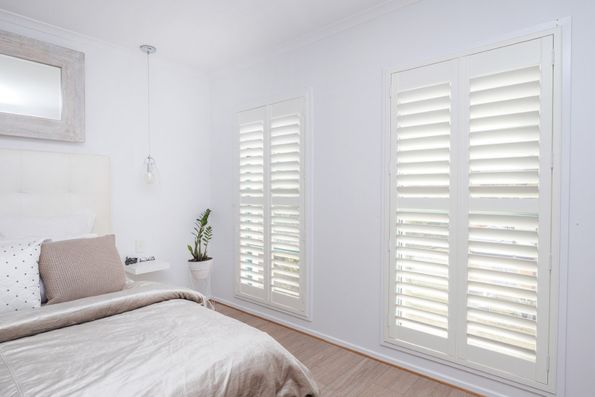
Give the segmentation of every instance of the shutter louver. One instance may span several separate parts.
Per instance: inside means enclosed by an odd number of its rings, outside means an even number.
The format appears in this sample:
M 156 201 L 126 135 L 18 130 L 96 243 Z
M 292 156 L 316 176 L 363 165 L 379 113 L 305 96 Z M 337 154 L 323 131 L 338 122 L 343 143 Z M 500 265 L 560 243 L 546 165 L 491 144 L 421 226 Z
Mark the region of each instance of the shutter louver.
M 449 187 L 450 110 L 450 83 L 444 83 L 436 85 L 398 92 L 397 103 L 397 151 L 396 155 L 397 167 L 397 192 L 402 197 L 448 197 Z
M 263 207 L 260 205 L 240 205 L 240 283 L 248 285 L 260 289 L 264 289 L 264 234 Z
M 251 197 L 263 197 L 264 170 L 263 166 L 264 154 L 264 125 L 262 121 L 244 124 L 240 128 L 240 194 L 242 198 Z
M 273 199 L 280 197 L 291 197 L 295 198 L 299 197 L 300 191 L 300 131 L 301 127 L 299 114 L 276 119 L 271 122 L 271 142 L 270 140 L 271 154 L 270 158 L 271 164 L 271 194 Z
M 395 313 L 397 325 L 443 338 L 448 337 L 448 214 L 443 212 L 432 212 L 420 210 L 398 210 L 397 216 L 396 237 L 396 309 Z
M 526 214 L 492 213 L 470 213 L 469 218 L 469 240 L 467 338 L 468 344 L 526 360 L 535 362 L 536 343 L 538 252 L 538 220 L 536 215 Z
M 469 182 L 471 197 L 518 198 L 538 198 L 539 169 L 540 103 L 540 79 L 541 73 L 538 65 L 475 78 L 470 81 L 470 170 Z
M 272 274 L 271 278 L 272 290 L 275 292 L 287 295 L 299 299 L 300 293 L 300 218 L 299 207 L 293 206 L 273 206 L 271 212 L 271 240 Z

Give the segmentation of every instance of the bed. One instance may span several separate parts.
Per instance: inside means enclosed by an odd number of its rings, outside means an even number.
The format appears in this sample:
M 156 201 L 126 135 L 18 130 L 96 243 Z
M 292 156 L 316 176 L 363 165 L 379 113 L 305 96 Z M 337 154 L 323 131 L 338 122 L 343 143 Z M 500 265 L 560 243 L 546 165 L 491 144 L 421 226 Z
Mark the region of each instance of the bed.
M 138 281 L 126 283 L 122 290 L 58 303 L 43 305 L 37 309 L 0 312 L 0 395 L 7 396 L 318 396 L 318 390 L 307 368 L 267 334 L 212 310 L 201 294 L 191 289 L 168 286 L 159 283 Z M 109 160 L 100 156 L 72 155 L 36 152 L 0 150 L 0 216 L 43 216 L 71 213 L 81 209 L 92 211 L 96 217 L 92 231 L 100 235 L 109 232 Z

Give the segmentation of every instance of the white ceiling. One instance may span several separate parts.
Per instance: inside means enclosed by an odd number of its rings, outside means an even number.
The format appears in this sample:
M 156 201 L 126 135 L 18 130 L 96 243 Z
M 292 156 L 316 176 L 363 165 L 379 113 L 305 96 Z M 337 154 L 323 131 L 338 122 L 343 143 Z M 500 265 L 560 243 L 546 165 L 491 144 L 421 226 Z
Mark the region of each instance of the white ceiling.
M 0 0 L 0 8 L 54 25 L 113 43 L 133 48 L 143 43 L 155 44 L 160 55 L 209 70 L 229 65 L 246 57 L 260 54 L 275 50 L 287 43 L 310 36 L 340 22 L 364 18 L 387 8 L 410 2 L 406 0 L 179 0 L 172 1 L 154 0 Z

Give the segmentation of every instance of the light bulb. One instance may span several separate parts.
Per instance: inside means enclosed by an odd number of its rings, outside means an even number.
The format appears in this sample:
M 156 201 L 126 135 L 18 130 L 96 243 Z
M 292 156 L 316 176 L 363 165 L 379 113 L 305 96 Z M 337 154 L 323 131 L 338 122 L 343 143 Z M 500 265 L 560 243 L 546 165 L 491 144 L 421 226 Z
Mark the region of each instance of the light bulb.
M 154 159 L 149 155 L 146 160 L 146 164 L 145 181 L 148 184 L 152 184 L 155 180 L 155 173 L 154 169 L 155 163 Z
M 154 180 L 154 175 L 151 171 L 147 171 L 145 175 L 145 180 L 147 184 L 152 184 Z

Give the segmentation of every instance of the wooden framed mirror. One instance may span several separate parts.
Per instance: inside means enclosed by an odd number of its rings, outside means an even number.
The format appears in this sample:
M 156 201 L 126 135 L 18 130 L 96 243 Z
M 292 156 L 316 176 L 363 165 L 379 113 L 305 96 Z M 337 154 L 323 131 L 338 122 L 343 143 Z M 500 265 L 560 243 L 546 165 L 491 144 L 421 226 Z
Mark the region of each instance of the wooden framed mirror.
M 85 96 L 84 53 L 8 32 L 0 30 L 0 135 L 4 135 L 75 142 L 85 142 Z

